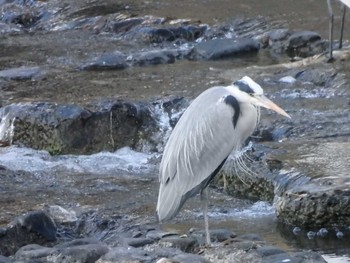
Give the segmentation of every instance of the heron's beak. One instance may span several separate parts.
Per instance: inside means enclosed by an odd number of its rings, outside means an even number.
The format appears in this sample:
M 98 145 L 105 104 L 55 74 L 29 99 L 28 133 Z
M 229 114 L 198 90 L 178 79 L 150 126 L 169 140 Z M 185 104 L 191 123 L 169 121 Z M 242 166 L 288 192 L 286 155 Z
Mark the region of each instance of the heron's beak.
M 289 114 L 288 114 L 281 108 L 273 102 L 263 95 L 258 95 L 260 96 L 255 96 L 255 98 L 258 102 L 257 105 L 260 106 L 264 107 L 268 109 L 270 109 L 286 117 L 291 118 Z

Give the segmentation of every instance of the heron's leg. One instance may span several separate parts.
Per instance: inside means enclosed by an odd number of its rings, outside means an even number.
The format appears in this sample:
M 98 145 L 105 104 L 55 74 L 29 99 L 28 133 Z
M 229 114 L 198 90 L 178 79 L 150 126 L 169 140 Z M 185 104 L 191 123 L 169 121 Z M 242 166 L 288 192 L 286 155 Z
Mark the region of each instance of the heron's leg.
M 333 59 L 333 48 L 332 44 L 333 40 L 333 23 L 334 17 L 332 7 L 330 1 L 331 0 L 327 0 L 328 9 L 329 17 L 329 61 L 332 61 Z
M 342 47 L 343 37 L 344 26 L 345 20 L 346 11 L 346 7 L 344 3 L 343 6 L 343 13 L 342 15 L 341 30 L 339 42 L 339 49 L 343 48 Z
M 207 187 L 203 189 L 201 193 L 201 197 L 203 204 L 203 205 L 204 223 L 205 227 L 206 243 L 209 247 L 211 244 L 209 228 L 208 211 L 208 189 Z

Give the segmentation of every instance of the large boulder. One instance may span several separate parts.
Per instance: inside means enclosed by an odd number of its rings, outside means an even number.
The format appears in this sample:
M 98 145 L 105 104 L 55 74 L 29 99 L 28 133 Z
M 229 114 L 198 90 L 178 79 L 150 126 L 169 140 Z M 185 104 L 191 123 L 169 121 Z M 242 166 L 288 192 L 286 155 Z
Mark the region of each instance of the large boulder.
M 130 146 L 135 148 L 140 147 L 139 142 L 148 140 L 148 136 L 154 132 L 157 126 L 147 103 L 135 103 L 118 100 L 118 101 L 100 103 L 91 110 L 72 104 L 62 105 L 51 103 L 42 103 L 14 104 L 6 106 L 0 109 L 0 141 L 4 144 L 18 144 L 37 149 L 43 149 L 48 151 L 53 154 L 76 153 L 74 154 L 91 153 L 105 150 L 113 151 L 124 146 Z

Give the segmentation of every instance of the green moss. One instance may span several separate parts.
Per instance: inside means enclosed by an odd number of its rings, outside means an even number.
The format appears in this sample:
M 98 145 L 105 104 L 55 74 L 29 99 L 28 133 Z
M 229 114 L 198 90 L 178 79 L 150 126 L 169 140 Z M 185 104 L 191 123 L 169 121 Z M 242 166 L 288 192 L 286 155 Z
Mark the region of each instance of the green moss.
M 51 142 L 46 150 L 52 155 L 58 155 L 62 153 L 62 147 L 61 143 L 57 140 L 53 140 L 52 143 Z

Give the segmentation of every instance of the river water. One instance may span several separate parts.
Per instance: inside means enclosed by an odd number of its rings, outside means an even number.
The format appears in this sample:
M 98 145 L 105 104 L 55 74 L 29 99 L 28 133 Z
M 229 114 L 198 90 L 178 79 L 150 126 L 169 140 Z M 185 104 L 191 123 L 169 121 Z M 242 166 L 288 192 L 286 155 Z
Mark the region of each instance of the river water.
M 139 68 L 131 68 L 121 71 L 95 72 L 89 73 L 73 70 L 75 66 L 98 50 L 111 51 L 117 47 L 127 50 L 134 43 L 126 43 L 105 35 L 92 35 L 86 32 L 59 31 L 9 36 L 0 40 L 1 69 L 25 65 L 44 65 L 48 72 L 45 78 L 34 82 L 22 82 L 15 86 L 6 87 L 0 96 L 3 104 L 26 101 L 48 101 L 85 104 L 103 98 L 116 98 L 147 99 L 170 95 L 193 97 L 212 85 L 228 81 L 216 72 L 234 68 L 256 65 L 269 65 L 277 62 L 263 51 L 253 58 L 208 62 L 181 61 L 174 64 Z M 11 188 L 2 199 L 2 209 L 7 213 L 1 213 L 0 224 L 5 224 L 15 216 L 45 204 L 57 204 L 77 210 L 91 207 L 108 206 L 115 207 L 115 199 L 124 200 L 118 207 L 126 209 L 131 205 L 135 206 L 133 212 L 150 217 L 154 212 L 158 189 L 157 174 L 158 155 L 146 153 L 139 153 L 125 147 L 114 153 L 100 153 L 88 156 L 50 156 L 47 152 L 15 147 L 0 149 L 0 164 L 16 171 L 28 171 L 33 173 L 24 179 L 27 185 L 20 185 L 20 189 Z M 213 25 L 238 17 L 266 17 L 272 25 L 298 30 L 312 30 L 318 32 L 323 38 L 328 38 L 328 21 L 326 1 L 313 0 L 281 1 L 249 0 L 245 1 L 229 0 L 130 1 L 122 0 L 121 4 L 124 11 L 140 16 L 145 15 L 187 19 Z M 345 239 L 330 238 L 309 240 L 306 236 L 294 236 L 277 224 L 272 206 L 265 202 L 254 202 L 232 198 L 213 190 L 209 217 L 212 227 L 233 229 L 237 234 L 257 233 L 273 244 L 289 250 L 302 249 L 312 249 L 323 251 L 328 262 L 350 262 L 348 244 Z M 163 226 L 165 229 L 185 232 L 192 227 L 202 227 L 200 200 L 194 199 L 185 207 L 181 217 Z M 87 16 L 89 12 L 99 14 L 121 8 L 112 1 L 83 1 L 50 1 L 52 5 L 67 5 L 68 9 Z M 334 4 L 338 26 L 340 11 L 338 3 Z M 318 102 L 309 106 L 314 109 L 321 106 Z M 281 57 L 279 62 L 288 61 L 287 57 Z M 146 190 L 135 194 L 140 188 Z M 349 29 L 346 29 L 345 36 L 349 35 Z M 278 97 L 282 101 L 288 98 Z

